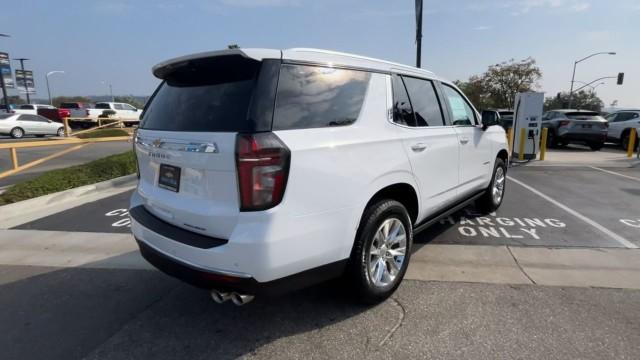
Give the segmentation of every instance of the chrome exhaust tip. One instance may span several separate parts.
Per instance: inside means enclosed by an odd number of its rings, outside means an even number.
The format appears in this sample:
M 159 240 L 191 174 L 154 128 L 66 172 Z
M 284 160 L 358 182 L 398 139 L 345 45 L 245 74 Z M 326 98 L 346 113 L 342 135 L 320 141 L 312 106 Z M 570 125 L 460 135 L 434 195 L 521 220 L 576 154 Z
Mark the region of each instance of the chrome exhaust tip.
M 235 293 L 235 292 L 231 294 L 231 299 L 233 303 L 237 306 L 241 306 L 246 304 L 252 301 L 255 297 L 256 296 L 243 294 Z
M 212 289 L 210 293 L 212 298 L 216 303 L 220 304 L 225 302 L 231 298 L 231 294 L 227 292 L 221 292 L 215 289 Z

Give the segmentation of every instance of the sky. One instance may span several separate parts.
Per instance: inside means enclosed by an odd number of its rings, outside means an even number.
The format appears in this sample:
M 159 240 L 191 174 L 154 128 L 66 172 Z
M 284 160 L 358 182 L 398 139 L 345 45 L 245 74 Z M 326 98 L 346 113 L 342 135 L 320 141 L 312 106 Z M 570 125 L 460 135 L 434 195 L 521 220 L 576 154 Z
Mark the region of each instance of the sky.
M 0 13 L 0 33 L 9 34 L 10 38 L 0 37 L 0 51 L 8 52 L 12 58 L 27 57 L 26 68 L 34 70 L 37 98 L 47 98 L 45 73 L 61 69 L 66 73 L 50 75 L 52 95 L 106 95 L 111 83 L 114 94 L 150 95 L 159 82 L 151 73 L 151 67 L 160 61 L 196 52 L 227 48 L 227 44 L 238 44 L 242 47 L 278 48 L 309 47 L 343 51 L 413 65 L 415 61 L 415 25 L 414 0 L 224 0 L 5 0 Z M 485 71 L 488 66 L 511 59 L 534 58 L 544 74 L 538 89 L 550 96 L 569 89 L 574 61 L 596 52 L 615 51 L 616 56 L 598 55 L 577 65 L 576 81 L 589 82 L 597 78 L 625 72 L 625 85 L 617 86 L 612 78 L 595 89 L 607 106 L 617 99 L 619 106 L 640 106 L 640 0 L 425 0 L 422 62 L 424 67 L 447 79 L 462 80 Z

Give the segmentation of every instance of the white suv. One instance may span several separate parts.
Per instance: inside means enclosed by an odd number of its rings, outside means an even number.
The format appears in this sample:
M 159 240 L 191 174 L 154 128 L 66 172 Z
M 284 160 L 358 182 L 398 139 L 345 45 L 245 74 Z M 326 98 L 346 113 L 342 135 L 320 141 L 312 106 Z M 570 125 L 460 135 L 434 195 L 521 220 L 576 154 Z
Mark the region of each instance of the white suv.
M 631 133 L 631 128 L 635 128 L 640 130 L 640 109 L 635 110 L 631 109 L 629 110 L 623 110 L 607 115 L 606 118 L 609 124 L 607 136 L 608 141 L 619 143 L 624 150 L 628 149 L 630 135 Z
M 494 112 L 483 113 L 483 121 L 468 100 L 454 85 L 425 70 L 365 57 L 313 49 L 236 49 L 190 55 L 166 61 L 152 68 L 154 75 L 163 80 L 143 112 L 135 143 L 140 181 L 131 201 L 132 230 L 143 256 L 162 271 L 210 291 L 218 303 L 230 299 L 238 305 L 251 300 L 255 294 L 275 294 L 344 275 L 360 299 L 372 303 L 385 299 L 398 287 L 408 266 L 414 234 L 473 201 L 486 211 L 493 211 L 501 204 L 505 188 L 507 153 L 506 136 Z

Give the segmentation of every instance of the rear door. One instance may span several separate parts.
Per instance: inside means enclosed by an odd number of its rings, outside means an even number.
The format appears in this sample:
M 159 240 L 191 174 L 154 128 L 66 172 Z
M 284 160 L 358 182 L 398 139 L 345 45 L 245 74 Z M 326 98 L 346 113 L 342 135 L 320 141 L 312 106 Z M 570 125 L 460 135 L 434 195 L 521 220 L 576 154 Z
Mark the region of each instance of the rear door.
M 270 102 L 271 109 L 263 113 L 269 116 L 269 129 L 264 129 L 257 125 L 259 116 L 251 116 L 249 109 L 260 101 L 251 102 L 261 66 L 261 62 L 250 60 L 235 55 L 195 60 L 174 67 L 157 90 L 143 113 L 135 144 L 140 173 L 138 190 L 144 201 L 146 209 L 165 221 L 180 227 L 214 237 L 229 238 L 239 215 L 239 200 L 235 156 L 236 135 L 240 133 L 270 130 L 273 101 Z
M 443 109 L 438 98 L 433 81 L 410 77 L 402 77 L 393 75 L 392 80 L 394 99 L 394 122 L 404 129 L 403 144 L 410 161 L 419 189 L 421 201 L 421 218 L 428 216 L 454 201 L 456 197 L 456 188 L 458 184 L 458 140 L 455 130 L 445 124 Z
M 458 90 L 451 86 L 443 83 L 442 86 L 444 96 L 448 105 L 451 122 L 454 127 L 457 134 L 460 151 L 459 164 L 460 162 L 460 183 L 458 193 L 461 196 L 466 196 L 481 189 L 487 185 L 492 174 L 493 159 L 492 150 L 492 146 L 489 138 L 482 129 L 476 112 L 469 102 Z

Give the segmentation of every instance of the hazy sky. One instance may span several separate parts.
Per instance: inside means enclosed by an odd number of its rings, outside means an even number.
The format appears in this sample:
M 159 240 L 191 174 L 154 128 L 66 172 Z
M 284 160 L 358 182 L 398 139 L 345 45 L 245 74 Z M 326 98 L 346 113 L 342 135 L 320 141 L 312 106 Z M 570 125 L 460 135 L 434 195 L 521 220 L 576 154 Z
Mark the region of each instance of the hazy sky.
M 158 83 L 149 70 L 153 65 L 168 58 L 195 52 L 224 48 L 233 42 L 245 47 L 287 48 L 292 47 L 315 47 L 355 53 L 410 64 L 415 62 L 414 25 L 414 0 L 374 0 L 178 0 L 174 1 L 112 0 L 8 0 L 3 4 L 0 16 L 0 33 L 10 34 L 12 38 L 0 38 L 0 51 L 9 52 L 11 57 L 25 57 L 33 59 L 26 64 L 35 72 L 38 98 L 46 98 L 45 73 L 52 70 L 64 70 L 66 74 L 50 76 L 53 95 L 103 95 L 108 88 L 102 81 L 111 82 L 115 94 L 149 95 Z M 522 59 L 532 55 L 544 72 L 540 90 L 552 95 L 569 88 L 573 61 L 598 51 L 617 51 L 617 56 L 598 56 L 579 64 L 576 79 L 587 82 L 603 76 L 614 76 L 620 71 L 626 72 L 625 85 L 616 87 L 614 79 L 596 89 L 607 105 L 617 99 L 622 106 L 640 106 L 640 0 L 425 0 L 423 66 L 448 79 L 463 79 L 486 70 L 487 66 L 512 58 Z

